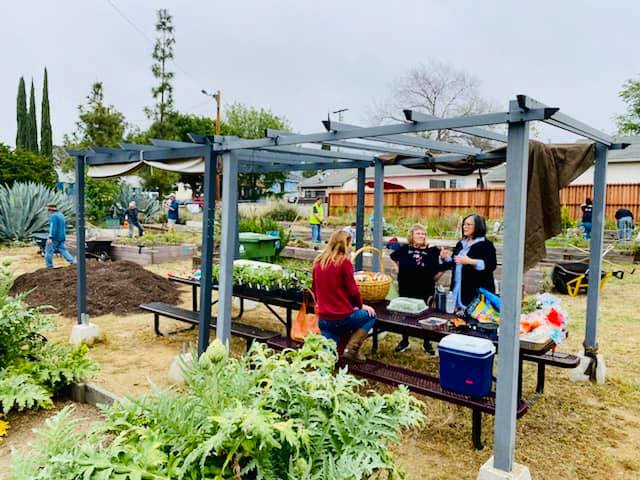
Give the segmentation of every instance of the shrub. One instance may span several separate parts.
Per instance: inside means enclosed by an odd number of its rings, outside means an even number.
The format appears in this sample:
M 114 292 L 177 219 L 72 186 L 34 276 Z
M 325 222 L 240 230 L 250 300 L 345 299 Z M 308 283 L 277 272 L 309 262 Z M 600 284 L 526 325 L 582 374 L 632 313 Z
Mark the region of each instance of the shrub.
M 398 442 L 401 429 L 419 426 L 423 422 L 422 404 L 404 388 L 382 395 L 364 391 L 364 381 L 354 378 L 344 368 L 335 373 L 335 349 L 327 339 L 311 335 L 300 350 L 274 353 L 256 342 L 249 353 L 238 360 L 230 358 L 224 346 L 216 339 L 199 359 L 195 357 L 185 369 L 187 383 L 185 392 L 157 391 L 147 396 L 123 400 L 103 409 L 106 419 L 89 432 L 78 432 L 67 408 L 48 422 L 38 445 L 23 456 L 15 455 L 12 466 L 13 479 L 78 478 L 168 478 L 198 480 L 207 478 L 228 479 L 252 478 L 261 479 L 336 479 L 405 478 L 404 472 L 394 463 L 389 444 Z
M 265 215 L 276 221 L 282 221 L 293 222 L 300 216 L 300 212 L 298 208 L 292 205 L 289 205 L 283 202 L 277 202 L 265 212 Z
M 31 233 L 46 230 L 49 222 L 49 216 L 46 208 L 48 203 L 56 203 L 58 208 L 68 221 L 72 221 L 75 217 L 74 205 L 71 198 L 50 188 L 43 185 L 31 182 L 25 183 L 18 182 L 10 186 L 0 184 L 0 242 L 31 241 Z
M 578 224 L 570 215 L 570 210 L 568 206 L 561 206 L 561 227 L 564 232 L 568 229 L 573 228 Z
M 252 214 L 239 216 L 239 232 L 252 232 L 265 234 L 270 231 L 277 231 L 280 238 L 281 248 L 284 248 L 288 244 L 290 237 L 290 233 L 286 233 L 283 227 L 276 221 L 270 217 L 263 215 L 259 215 L 253 212 Z

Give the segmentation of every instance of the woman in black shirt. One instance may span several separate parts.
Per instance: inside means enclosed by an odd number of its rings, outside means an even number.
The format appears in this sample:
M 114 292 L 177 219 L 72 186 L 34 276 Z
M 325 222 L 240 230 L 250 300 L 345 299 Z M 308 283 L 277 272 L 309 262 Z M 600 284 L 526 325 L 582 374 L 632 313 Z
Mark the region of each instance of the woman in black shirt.
M 392 253 L 391 258 L 398 266 L 398 276 L 399 296 L 422 299 L 426 301 L 434 295 L 435 283 L 440 277 L 449 267 L 440 261 L 440 249 L 436 247 L 429 247 L 426 238 L 426 231 L 424 225 L 416 224 L 410 228 L 408 235 L 408 243 Z M 395 348 L 396 353 L 410 349 L 408 336 L 404 335 L 401 341 Z M 429 353 L 434 353 L 430 341 L 424 340 L 423 349 Z

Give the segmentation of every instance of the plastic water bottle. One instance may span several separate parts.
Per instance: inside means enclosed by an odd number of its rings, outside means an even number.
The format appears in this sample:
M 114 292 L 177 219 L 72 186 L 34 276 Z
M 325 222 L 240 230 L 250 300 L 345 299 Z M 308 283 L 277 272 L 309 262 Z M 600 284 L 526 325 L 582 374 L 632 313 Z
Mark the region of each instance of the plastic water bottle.
M 451 290 L 447 293 L 446 302 L 446 313 L 449 314 L 453 314 L 455 310 L 455 300 L 453 292 Z

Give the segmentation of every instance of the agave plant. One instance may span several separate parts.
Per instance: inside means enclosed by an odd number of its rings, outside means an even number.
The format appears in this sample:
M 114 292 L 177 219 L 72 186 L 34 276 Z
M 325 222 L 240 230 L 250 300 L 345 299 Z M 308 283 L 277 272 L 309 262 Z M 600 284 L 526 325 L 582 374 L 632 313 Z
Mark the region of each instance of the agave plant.
M 46 207 L 48 203 L 55 203 L 69 223 L 75 219 L 75 212 L 72 198 L 41 184 L 30 182 L 16 182 L 12 186 L 0 185 L 0 242 L 30 241 L 32 233 L 47 229 L 49 218 Z
M 129 184 L 121 184 L 120 190 L 113 206 L 116 211 L 118 216 L 122 217 L 127 209 L 130 201 L 135 201 L 138 209 L 143 212 L 145 221 L 157 220 L 162 211 L 162 206 L 158 200 L 143 192 L 135 191 Z

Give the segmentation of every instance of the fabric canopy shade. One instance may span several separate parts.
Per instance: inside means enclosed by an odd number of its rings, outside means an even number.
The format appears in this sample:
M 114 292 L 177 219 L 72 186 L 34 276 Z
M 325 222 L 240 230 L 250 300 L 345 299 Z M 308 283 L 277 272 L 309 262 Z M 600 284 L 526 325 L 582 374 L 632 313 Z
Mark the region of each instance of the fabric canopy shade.
M 145 164 L 155 168 L 179 173 L 196 174 L 204 174 L 205 163 L 201 156 L 196 158 L 182 159 L 163 161 L 162 162 L 154 161 L 139 160 L 127 163 L 119 163 L 100 165 L 93 165 L 88 168 L 88 176 L 93 178 L 104 179 L 115 178 L 120 176 L 133 174 Z

